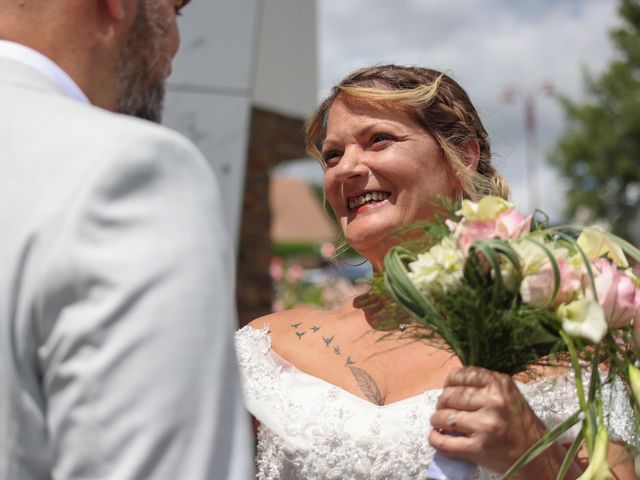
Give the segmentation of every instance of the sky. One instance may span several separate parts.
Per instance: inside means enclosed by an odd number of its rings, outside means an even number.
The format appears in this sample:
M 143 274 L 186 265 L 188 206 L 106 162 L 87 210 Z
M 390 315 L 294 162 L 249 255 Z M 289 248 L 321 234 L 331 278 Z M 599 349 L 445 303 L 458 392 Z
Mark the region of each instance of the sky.
M 531 198 L 556 221 L 562 220 L 565 184 L 544 158 L 564 129 L 565 118 L 557 100 L 541 88 L 550 83 L 555 91 L 576 100 L 584 98 L 582 69 L 596 74 L 602 71 L 615 56 L 607 31 L 620 22 L 615 0 L 317 0 L 317 32 L 319 71 L 319 98 L 324 97 L 333 85 L 354 69 L 368 65 L 390 63 L 424 66 L 446 71 L 466 89 L 477 109 L 492 139 L 493 161 L 511 185 L 513 201 L 524 211 L 534 207 L 528 204 Z M 528 182 L 523 99 L 528 95 L 534 100 L 536 124 L 534 161 L 535 181 Z M 510 88 L 518 93 L 513 103 L 505 102 L 505 90 Z M 311 177 L 319 178 L 320 172 L 315 169 Z

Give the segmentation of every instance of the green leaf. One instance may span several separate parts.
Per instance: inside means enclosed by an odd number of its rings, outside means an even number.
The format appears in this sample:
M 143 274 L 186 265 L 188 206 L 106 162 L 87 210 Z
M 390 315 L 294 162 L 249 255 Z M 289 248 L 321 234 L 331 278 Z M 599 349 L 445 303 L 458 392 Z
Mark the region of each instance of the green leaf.
M 574 461 L 581 446 L 583 441 L 583 433 L 582 428 L 576 436 L 566 454 L 562 464 L 560 468 L 556 477 L 556 480 L 563 480 L 566 474 Z
M 564 433 L 581 420 L 580 411 L 577 411 L 554 429 L 548 432 L 542 437 L 526 452 L 519 459 L 505 474 L 502 478 L 502 480 L 507 480 L 513 476 L 520 469 L 535 459 L 547 449 Z

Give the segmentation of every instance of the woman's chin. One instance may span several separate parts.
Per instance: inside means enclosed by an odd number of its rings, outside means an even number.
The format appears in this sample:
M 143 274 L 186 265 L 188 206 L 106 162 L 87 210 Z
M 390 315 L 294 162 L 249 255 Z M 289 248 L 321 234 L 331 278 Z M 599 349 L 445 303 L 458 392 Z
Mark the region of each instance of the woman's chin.
M 349 235 L 348 232 L 345 236 L 347 243 L 362 256 L 374 264 L 377 260 L 381 260 L 386 252 L 392 245 L 387 229 L 385 229 L 380 232 L 373 232 L 362 235 Z

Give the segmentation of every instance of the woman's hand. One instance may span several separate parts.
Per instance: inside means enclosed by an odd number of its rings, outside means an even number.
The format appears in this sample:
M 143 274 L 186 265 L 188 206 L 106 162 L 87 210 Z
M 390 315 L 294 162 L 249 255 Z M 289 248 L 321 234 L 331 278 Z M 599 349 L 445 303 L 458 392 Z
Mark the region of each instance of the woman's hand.
M 429 441 L 433 447 L 447 455 L 463 458 L 499 473 L 504 473 L 537 441 L 547 432 L 545 426 L 535 414 L 509 376 L 481 368 L 467 367 L 455 370 L 449 374 L 431 420 L 434 428 L 429 436 Z M 516 478 L 555 479 L 566 451 L 561 445 L 555 445 L 518 472 Z M 567 478 L 574 478 L 582 472 L 574 465 Z M 457 433 L 462 435 L 455 436 L 447 433 Z

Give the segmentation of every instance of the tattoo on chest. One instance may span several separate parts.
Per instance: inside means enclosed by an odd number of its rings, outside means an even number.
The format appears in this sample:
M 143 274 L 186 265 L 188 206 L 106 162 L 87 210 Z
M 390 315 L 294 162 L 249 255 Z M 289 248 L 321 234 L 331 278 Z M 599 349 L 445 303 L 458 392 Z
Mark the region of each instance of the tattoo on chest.
M 385 398 L 382 395 L 375 381 L 365 370 L 351 365 L 348 367 L 355 378 L 361 390 L 367 399 L 378 406 L 384 405 Z
M 351 356 L 347 356 L 344 366 L 349 369 L 365 398 L 376 405 L 380 406 L 384 405 L 385 399 L 374 379 L 365 369 L 353 366 L 357 363 Z M 304 327 L 303 322 L 290 323 L 290 326 L 296 335 L 298 340 L 302 340 L 304 335 L 310 331 L 312 340 L 314 335 L 318 333 L 321 328 L 315 324 L 308 328 Z M 334 355 L 339 356 L 344 356 L 338 344 L 333 344 L 335 335 L 327 336 L 320 334 L 321 339 L 327 349 L 331 348 Z

